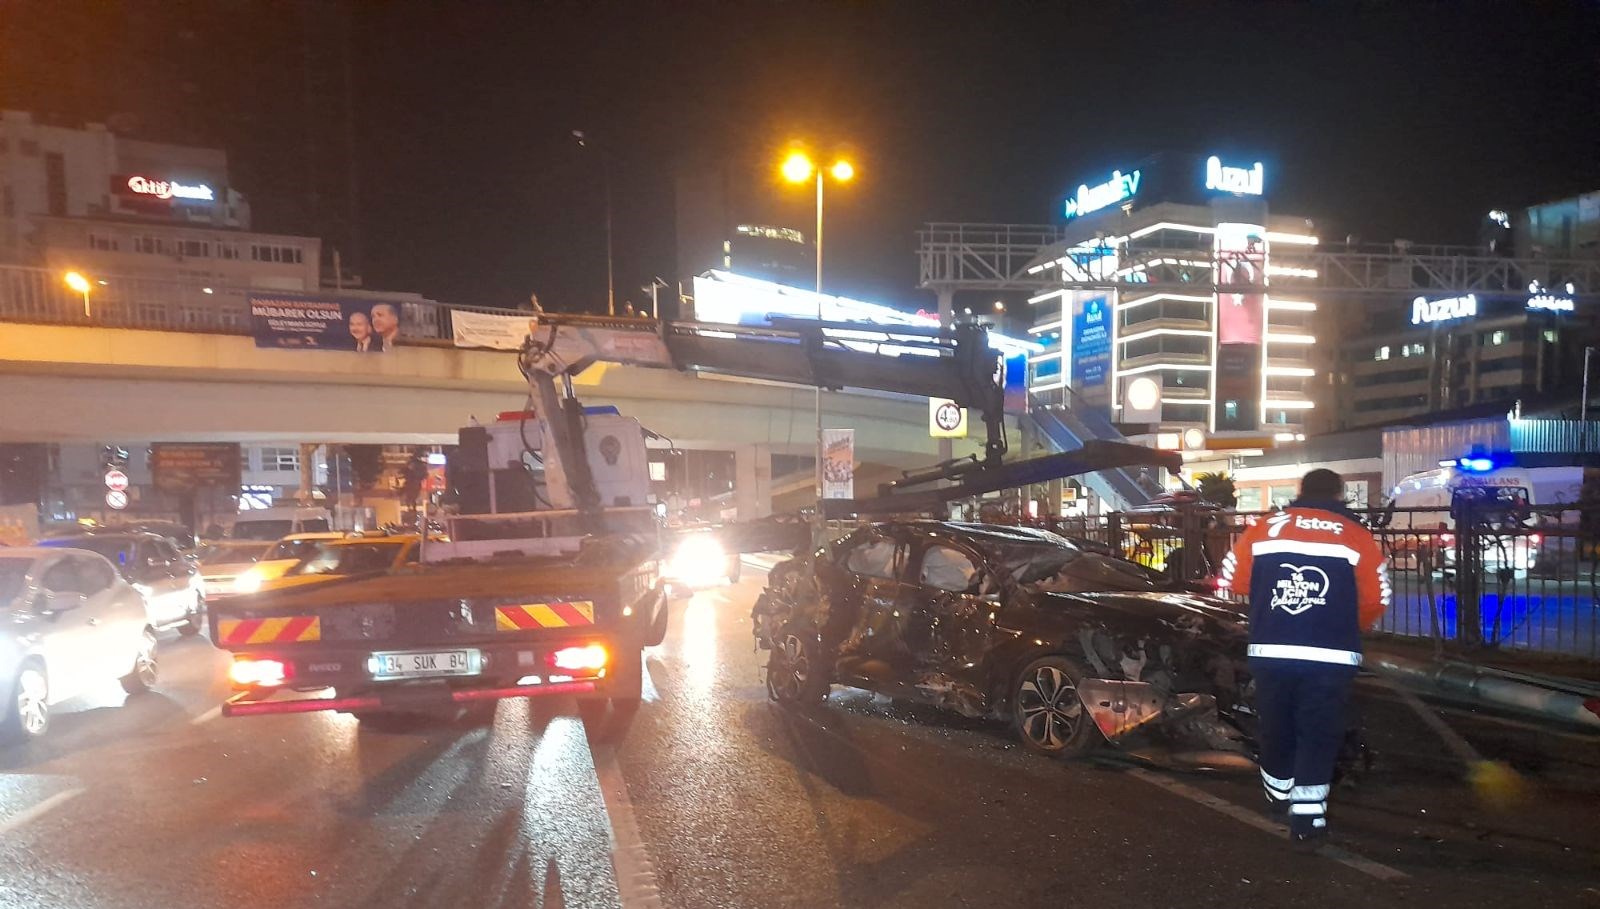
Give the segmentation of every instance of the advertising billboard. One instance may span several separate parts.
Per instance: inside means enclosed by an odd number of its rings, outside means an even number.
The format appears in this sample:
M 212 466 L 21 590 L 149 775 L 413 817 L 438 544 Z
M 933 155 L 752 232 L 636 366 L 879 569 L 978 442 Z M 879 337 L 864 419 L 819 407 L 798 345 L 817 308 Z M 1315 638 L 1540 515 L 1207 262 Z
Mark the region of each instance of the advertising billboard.
M 251 325 L 257 348 L 327 350 L 366 353 L 385 353 L 393 350 L 401 335 L 401 304 L 394 302 L 259 293 L 250 295 Z
M 825 429 L 822 434 L 823 450 L 823 480 L 822 495 L 824 499 L 853 499 L 854 429 Z
M 149 450 L 149 461 L 154 485 L 163 490 L 171 492 L 182 492 L 204 487 L 216 487 L 232 491 L 241 487 L 241 456 L 239 443 L 153 443 Z
M 1263 359 L 1266 329 L 1268 247 L 1263 226 L 1223 222 L 1215 227 L 1215 319 L 1216 339 L 1214 428 L 1221 430 L 1254 430 L 1260 427 Z
M 1111 310 L 1105 297 L 1099 296 L 1075 302 L 1072 319 L 1072 361 L 1071 384 L 1074 390 L 1081 392 L 1090 387 L 1103 386 L 1106 382 L 1111 360 L 1110 329 L 1109 319 Z

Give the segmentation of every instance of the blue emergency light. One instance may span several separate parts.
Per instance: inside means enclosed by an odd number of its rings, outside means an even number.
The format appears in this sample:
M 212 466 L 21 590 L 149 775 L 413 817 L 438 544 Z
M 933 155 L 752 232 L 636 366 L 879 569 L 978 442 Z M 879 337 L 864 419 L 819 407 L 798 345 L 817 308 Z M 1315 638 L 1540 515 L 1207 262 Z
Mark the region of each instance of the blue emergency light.
M 1473 455 L 1458 458 L 1439 461 L 1441 467 L 1452 467 L 1467 473 L 1476 473 L 1480 474 L 1491 472 L 1498 466 L 1494 458 L 1483 455 Z

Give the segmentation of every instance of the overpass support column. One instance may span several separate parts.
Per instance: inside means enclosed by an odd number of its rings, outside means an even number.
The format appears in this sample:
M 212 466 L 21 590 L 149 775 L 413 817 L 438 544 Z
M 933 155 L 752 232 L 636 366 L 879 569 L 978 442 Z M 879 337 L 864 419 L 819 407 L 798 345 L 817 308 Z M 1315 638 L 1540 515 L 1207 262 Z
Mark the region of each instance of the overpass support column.
M 320 446 L 316 444 L 303 443 L 299 444 L 299 486 L 297 498 L 300 505 L 312 505 L 315 487 L 316 467 L 318 463 L 317 453 Z
M 938 314 L 941 326 L 947 328 L 953 324 L 954 314 L 954 289 L 948 286 L 942 286 L 937 289 Z M 942 462 L 947 462 L 954 457 L 953 439 L 939 439 L 938 444 L 938 459 Z
M 735 450 L 735 500 L 738 521 L 752 520 L 768 516 L 772 509 L 771 445 L 766 444 L 739 445 Z

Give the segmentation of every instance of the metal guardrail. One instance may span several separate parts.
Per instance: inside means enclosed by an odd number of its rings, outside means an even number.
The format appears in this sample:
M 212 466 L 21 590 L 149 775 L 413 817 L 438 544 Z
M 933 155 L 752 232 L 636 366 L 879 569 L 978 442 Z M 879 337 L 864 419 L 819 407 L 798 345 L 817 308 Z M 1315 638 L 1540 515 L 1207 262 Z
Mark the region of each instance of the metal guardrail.
M 1527 508 L 1509 522 L 1503 515 L 1453 516 L 1449 509 L 1370 510 L 1361 512 L 1388 558 L 1394 599 L 1375 629 L 1377 633 L 1433 640 L 1438 650 L 1464 656 L 1496 650 L 1515 650 L 1600 661 L 1600 512 L 1569 505 Z M 1241 514 L 1187 506 L 1177 508 L 1079 518 L 1044 519 L 1040 524 L 1068 536 L 1086 540 L 1152 568 L 1190 579 L 1208 577 L 1245 528 L 1272 512 Z
M 1286 248 L 1274 252 L 1274 265 L 1285 264 L 1296 271 L 1279 276 L 1295 279 L 1294 289 L 1307 292 L 1367 294 L 1385 292 L 1449 295 L 1476 293 L 1524 293 L 1532 282 L 1554 289 L 1572 281 L 1580 294 L 1591 295 L 1600 290 L 1600 259 L 1507 258 L 1472 248 L 1399 244 L 1367 246 L 1321 244 Z M 1132 291 L 1149 292 L 1208 286 L 1209 282 L 1175 283 L 1132 272 L 1064 282 L 1059 271 L 1028 273 L 1027 267 L 1045 248 L 1063 238 L 1063 229 L 1050 225 L 931 223 L 918 233 L 919 286 L 940 291 L 979 290 L 983 291 L 1122 288 Z
M 450 312 L 467 311 L 505 315 L 509 310 L 440 303 L 408 294 L 355 290 L 316 289 L 301 291 L 210 284 L 201 279 L 178 279 L 107 275 L 92 275 L 87 310 L 83 295 L 66 287 L 59 271 L 24 266 L 0 265 L 0 321 L 80 326 L 243 335 L 251 334 L 250 295 L 285 294 L 315 297 L 356 297 L 397 303 L 401 306 L 402 344 L 447 341 L 453 337 Z

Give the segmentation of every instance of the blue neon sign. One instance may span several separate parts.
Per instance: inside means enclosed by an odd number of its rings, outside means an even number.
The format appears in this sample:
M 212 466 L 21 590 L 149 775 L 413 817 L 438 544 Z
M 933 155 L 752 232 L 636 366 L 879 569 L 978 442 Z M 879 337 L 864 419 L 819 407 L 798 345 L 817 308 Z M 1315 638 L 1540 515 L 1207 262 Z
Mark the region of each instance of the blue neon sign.
M 1064 216 L 1068 219 L 1083 215 L 1129 200 L 1137 193 L 1141 179 L 1141 172 L 1137 170 L 1125 174 L 1116 169 L 1105 183 L 1092 186 L 1081 184 L 1074 195 L 1067 198 L 1064 205 Z

